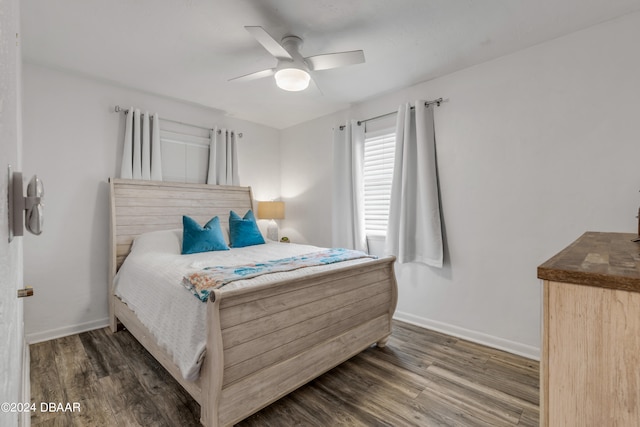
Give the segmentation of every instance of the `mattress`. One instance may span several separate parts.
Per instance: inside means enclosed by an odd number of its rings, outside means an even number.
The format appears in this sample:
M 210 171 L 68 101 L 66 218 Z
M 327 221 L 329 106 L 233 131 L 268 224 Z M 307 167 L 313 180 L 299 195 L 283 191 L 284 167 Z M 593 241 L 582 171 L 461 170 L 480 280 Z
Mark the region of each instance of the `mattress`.
M 159 346 L 163 348 L 178 367 L 186 380 L 192 381 L 197 380 L 206 344 L 206 305 L 181 283 L 185 275 L 208 266 L 232 266 L 273 260 L 305 254 L 325 249 L 319 247 L 289 243 L 269 242 L 264 244 L 221 251 L 181 255 L 182 233 L 180 229 L 147 233 L 136 238 L 129 254 L 114 279 L 115 293 L 136 315 L 142 324 L 151 332 Z M 222 293 L 235 289 L 301 277 L 318 272 L 370 261 L 369 257 L 334 264 L 309 267 L 292 271 L 272 273 L 245 280 L 240 280 L 227 284 L 221 289 Z

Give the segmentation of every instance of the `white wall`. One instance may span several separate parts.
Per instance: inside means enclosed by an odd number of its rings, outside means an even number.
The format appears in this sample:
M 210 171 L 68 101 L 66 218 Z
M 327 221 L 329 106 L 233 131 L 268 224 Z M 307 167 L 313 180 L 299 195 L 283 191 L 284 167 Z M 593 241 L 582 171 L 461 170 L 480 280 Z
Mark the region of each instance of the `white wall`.
M 252 185 L 255 199 L 270 199 L 280 195 L 279 131 L 260 125 L 227 117 L 217 111 L 115 86 L 111 84 L 27 63 L 24 67 L 24 176 L 36 174 L 43 179 L 45 190 L 45 226 L 41 236 L 25 236 L 25 282 L 33 286 L 36 294 L 25 303 L 25 326 L 28 340 L 34 342 L 106 325 L 108 313 L 107 307 L 109 231 L 108 188 L 107 179 L 119 174 L 124 130 L 124 115 L 112 112 L 115 105 L 134 106 L 158 112 L 163 117 L 204 126 L 225 126 L 243 133 L 243 138 L 238 140 L 239 167 L 241 185 Z
M 362 119 L 395 110 L 400 103 L 443 97 L 447 100 L 435 113 L 438 158 L 446 243 L 446 266 L 440 270 L 413 264 L 398 266 L 399 293 L 398 318 L 538 358 L 540 342 L 541 287 L 536 275 L 536 267 L 587 230 L 636 232 L 635 216 L 640 200 L 640 57 L 636 41 L 640 40 L 640 14 L 632 14 L 508 56 L 354 106 L 349 110 L 288 129 L 282 132 L 282 195 L 289 200 L 282 230 L 302 241 L 329 246 L 331 233 L 331 129 L 348 117 Z
M 24 400 L 23 379 L 23 368 L 28 376 L 28 364 L 23 364 L 24 337 L 23 314 L 23 302 L 17 298 L 17 289 L 22 288 L 23 278 L 22 272 L 23 254 L 21 237 L 15 237 L 11 243 L 8 242 L 8 180 L 7 165 L 11 165 L 14 172 L 21 170 L 21 157 L 22 145 L 20 127 L 21 94 L 20 89 L 20 38 L 15 38 L 19 31 L 19 2 L 15 0 L 0 2 L 0 158 L 2 162 L 0 166 L 0 402 L 19 402 Z M 20 422 L 25 426 L 25 418 L 16 413 L 0 412 L 0 427 L 16 426 Z

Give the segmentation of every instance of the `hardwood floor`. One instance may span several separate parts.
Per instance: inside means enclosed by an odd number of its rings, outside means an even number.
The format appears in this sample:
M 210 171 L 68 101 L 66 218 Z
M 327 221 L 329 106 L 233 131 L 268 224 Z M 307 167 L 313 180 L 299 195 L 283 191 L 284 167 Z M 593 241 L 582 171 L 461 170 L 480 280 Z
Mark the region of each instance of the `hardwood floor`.
M 239 426 L 537 426 L 539 415 L 539 371 L 538 362 L 400 322 L 394 322 L 393 334 L 385 348 L 372 347 L 243 421 Z M 106 328 L 50 341 L 31 345 L 31 395 L 38 411 L 32 413 L 31 423 L 36 426 L 199 426 L 199 406 L 126 330 L 113 334 Z M 41 411 L 42 402 L 62 403 L 69 411 Z M 73 402 L 80 403 L 80 411 L 72 411 Z

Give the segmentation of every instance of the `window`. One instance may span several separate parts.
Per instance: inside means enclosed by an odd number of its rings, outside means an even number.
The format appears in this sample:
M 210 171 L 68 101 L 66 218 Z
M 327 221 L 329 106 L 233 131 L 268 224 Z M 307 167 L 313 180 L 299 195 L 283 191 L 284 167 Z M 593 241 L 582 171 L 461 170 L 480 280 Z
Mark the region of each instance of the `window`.
M 208 171 L 209 151 L 210 140 L 207 131 L 196 129 L 188 128 L 178 131 L 165 129 L 161 127 L 160 132 L 160 136 L 162 156 L 162 162 L 163 180 L 174 182 L 197 183 L 206 183 Z M 161 118 L 161 126 L 164 125 Z
M 392 180 L 395 150 L 395 129 L 386 129 L 379 131 L 366 133 L 364 149 L 364 169 L 363 173 L 364 191 L 365 229 L 367 236 L 386 236 L 390 203 L 391 184 Z

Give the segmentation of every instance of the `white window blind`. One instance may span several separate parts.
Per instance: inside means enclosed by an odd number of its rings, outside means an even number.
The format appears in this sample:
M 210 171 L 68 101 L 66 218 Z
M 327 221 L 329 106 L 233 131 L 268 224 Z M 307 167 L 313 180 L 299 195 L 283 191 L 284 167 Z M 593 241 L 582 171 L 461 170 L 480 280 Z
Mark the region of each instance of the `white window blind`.
M 367 235 L 386 235 L 390 203 L 390 196 L 393 171 L 395 148 L 395 129 L 386 129 L 374 132 L 366 132 L 365 137 L 363 178 L 364 188 L 365 229 Z
M 193 183 L 206 183 L 208 170 L 209 150 L 210 140 L 206 131 L 188 128 L 193 134 L 160 128 L 160 136 L 162 155 L 162 168 L 164 181 Z

